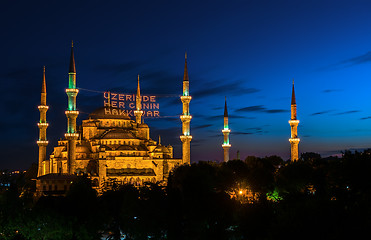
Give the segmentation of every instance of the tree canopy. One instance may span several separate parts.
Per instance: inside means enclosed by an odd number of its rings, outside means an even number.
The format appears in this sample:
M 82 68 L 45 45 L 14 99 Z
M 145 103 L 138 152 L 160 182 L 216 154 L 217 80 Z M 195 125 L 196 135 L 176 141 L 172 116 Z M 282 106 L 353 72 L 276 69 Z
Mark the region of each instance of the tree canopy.
M 233 160 L 223 163 L 201 162 L 177 167 L 171 172 L 167 185 L 147 183 L 140 187 L 129 185 L 117 186 L 98 196 L 88 177 L 79 177 L 64 197 L 52 197 L 44 196 L 35 200 L 31 194 L 34 188 L 25 174 L 20 174 L 18 179 L 13 179 L 10 186 L 0 192 L 0 239 L 40 240 L 67 239 L 75 240 L 116 239 L 292 239 L 308 239 L 319 238 L 337 239 L 347 237 L 356 238 L 367 232 L 371 222 L 371 183 L 367 178 L 371 169 L 371 150 L 360 152 L 345 151 L 340 158 L 324 158 L 314 153 L 304 153 L 298 162 L 286 162 L 276 156 L 261 158 L 250 156 L 243 161 Z

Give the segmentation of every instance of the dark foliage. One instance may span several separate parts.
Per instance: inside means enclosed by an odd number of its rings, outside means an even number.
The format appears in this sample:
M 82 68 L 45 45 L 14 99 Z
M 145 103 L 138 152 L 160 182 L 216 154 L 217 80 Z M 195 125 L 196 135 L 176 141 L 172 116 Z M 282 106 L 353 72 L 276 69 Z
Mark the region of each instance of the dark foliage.
M 27 174 L 20 174 L 15 177 L 1 176 L 2 181 L 12 183 L 0 192 L 0 239 L 13 240 L 64 239 L 68 240 L 109 239 L 254 239 L 357 239 L 368 232 L 371 222 L 371 182 L 367 179 L 371 168 L 371 150 L 361 152 L 344 152 L 342 158 L 324 158 L 314 153 L 304 153 L 298 162 L 283 162 L 281 158 L 274 156 L 262 158 L 248 157 L 245 161 L 235 160 L 220 164 L 204 162 L 178 167 L 171 173 L 166 187 L 159 184 L 148 183 L 139 188 L 129 185 L 118 186 L 97 196 L 88 177 L 81 177 L 75 182 L 65 197 L 42 197 L 36 200 L 30 195 L 34 189 L 32 182 L 32 170 Z M 244 197 L 248 192 L 253 198 Z

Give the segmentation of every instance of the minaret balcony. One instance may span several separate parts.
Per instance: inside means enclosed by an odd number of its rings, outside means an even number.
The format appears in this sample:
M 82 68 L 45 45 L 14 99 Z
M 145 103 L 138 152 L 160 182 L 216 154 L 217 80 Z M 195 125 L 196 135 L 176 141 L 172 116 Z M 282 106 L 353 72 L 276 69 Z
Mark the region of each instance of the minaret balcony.
M 39 104 L 38 109 L 42 110 L 40 109 L 44 109 L 48 110 L 49 108 L 49 106 L 44 105 L 40 105 Z
M 67 94 L 68 93 L 73 93 L 77 95 L 79 91 L 79 89 L 73 88 L 69 88 L 65 90 Z
M 300 142 L 300 138 L 290 138 L 289 141 L 291 143 L 299 143 Z
M 44 127 L 48 127 L 50 125 L 47 123 L 37 123 L 38 127 L 40 128 Z
M 231 146 L 231 144 L 222 144 L 222 147 L 225 148 L 230 148 Z
M 65 138 L 68 139 L 77 139 L 79 137 L 79 133 L 65 133 Z
M 192 136 L 188 135 L 181 135 L 180 138 L 182 142 L 189 141 L 193 140 L 192 139 Z
M 289 120 L 289 123 L 290 125 L 299 124 L 299 120 L 295 119 L 291 119 L 293 120 Z
M 139 114 L 142 115 L 143 113 L 143 111 L 139 110 L 135 110 L 134 113 L 135 115 Z
M 46 140 L 38 140 L 37 143 L 39 146 L 44 146 L 48 145 L 49 142 Z
M 222 133 L 230 133 L 232 131 L 229 129 L 224 129 L 223 128 Z
M 183 122 L 186 122 L 191 120 L 192 118 L 192 116 L 190 115 L 181 115 L 180 118 Z
M 180 97 L 182 102 L 185 103 L 183 102 L 189 103 L 191 101 L 192 97 L 190 96 L 182 96 Z
M 68 115 L 78 115 L 79 113 L 79 111 L 75 110 L 69 110 L 65 111 L 65 114 Z

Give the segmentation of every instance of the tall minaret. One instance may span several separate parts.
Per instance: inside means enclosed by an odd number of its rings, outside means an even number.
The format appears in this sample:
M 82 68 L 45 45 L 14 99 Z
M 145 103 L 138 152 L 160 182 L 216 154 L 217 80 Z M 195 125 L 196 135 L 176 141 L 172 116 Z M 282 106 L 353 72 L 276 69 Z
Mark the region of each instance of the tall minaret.
M 296 102 L 294 86 L 294 80 L 293 83 L 292 90 L 291 109 L 291 119 L 289 122 L 289 123 L 291 127 L 291 137 L 289 140 L 289 141 L 291 145 L 291 161 L 297 161 L 299 158 L 298 149 L 298 145 L 300 141 L 299 137 L 298 139 L 297 129 L 299 122 L 299 120 L 297 120 L 297 113 Z
M 76 97 L 79 91 L 76 87 L 76 72 L 74 56 L 73 47 L 73 43 L 72 41 L 71 51 L 69 71 L 69 85 L 67 89 L 66 88 L 66 93 L 68 97 L 68 107 L 65 113 L 67 117 L 67 133 L 65 133 L 65 137 L 68 141 L 67 150 L 67 169 L 69 174 L 74 174 L 76 171 L 76 140 L 78 139 L 79 135 L 77 131 L 76 120 L 79 113 L 76 108 Z
M 41 95 L 41 103 L 38 107 L 38 108 L 40 112 L 40 119 L 38 124 L 39 130 L 39 139 L 37 142 L 39 149 L 38 171 L 38 177 L 45 174 L 45 171 L 43 171 L 43 163 L 46 159 L 46 148 L 48 144 L 48 142 L 46 138 L 46 130 L 48 126 L 48 124 L 46 120 L 46 113 L 49 107 L 46 104 L 46 88 L 45 69 L 45 65 L 43 68 L 43 77 Z
M 224 162 L 230 161 L 229 160 L 229 150 L 231 146 L 229 142 L 229 136 L 230 130 L 228 124 L 228 115 L 227 106 L 226 97 L 225 100 L 224 117 L 224 128 L 222 131 L 222 132 L 224 136 L 224 142 L 222 146 L 224 151 Z
M 187 53 L 185 53 L 185 66 L 184 70 L 183 87 L 183 95 L 180 97 L 183 104 L 183 112 L 180 118 L 182 122 L 182 134 L 180 138 L 182 142 L 182 163 L 185 164 L 190 164 L 190 143 L 192 139 L 192 137 L 190 134 L 190 122 L 192 118 L 192 117 L 189 112 L 189 104 L 192 98 L 189 94 L 189 82 L 187 66 Z
M 139 77 L 139 73 L 138 75 L 138 82 L 137 86 L 136 103 L 136 111 L 135 109 L 134 114 L 136 118 L 136 122 L 137 124 L 141 124 L 141 119 L 143 112 L 141 109 L 141 101 L 140 88 Z

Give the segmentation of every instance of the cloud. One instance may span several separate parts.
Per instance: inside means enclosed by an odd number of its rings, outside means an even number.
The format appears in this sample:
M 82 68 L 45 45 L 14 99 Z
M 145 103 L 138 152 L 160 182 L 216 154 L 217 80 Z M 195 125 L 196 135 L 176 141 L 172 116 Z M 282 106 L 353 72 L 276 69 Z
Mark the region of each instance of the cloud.
M 207 128 L 213 125 L 211 124 L 206 124 L 204 125 L 203 125 L 192 127 L 192 129 L 200 129 Z
M 318 71 L 335 70 L 343 68 L 351 67 L 352 66 L 366 63 L 371 62 L 371 51 L 368 51 L 368 52 L 361 55 L 344 60 L 340 61 L 337 63 L 322 67 L 321 67 L 317 69 Z
M 201 80 L 197 81 L 199 82 L 203 82 L 203 86 L 204 85 L 208 87 L 198 88 L 203 90 L 194 91 L 196 92 L 192 93 L 192 95 L 196 98 L 202 98 L 217 95 L 224 95 L 228 96 L 231 95 L 236 96 L 240 95 L 251 94 L 259 92 L 261 90 L 254 88 L 246 88 L 243 81 L 239 81 L 231 82 L 224 80 L 220 80 L 212 81 L 207 83 Z
M 350 66 L 358 64 L 362 64 L 364 63 L 371 62 L 371 51 L 369 51 L 366 53 L 361 55 L 345 60 L 339 63 L 342 64 L 350 64 Z
M 359 110 L 350 110 L 348 111 L 340 112 L 332 114 L 333 116 L 342 115 L 351 114 L 356 113 L 361 111 Z M 327 114 L 335 111 L 333 110 L 324 110 L 326 111 L 316 112 L 309 115 L 312 116 Z
M 312 116 L 313 116 L 325 114 L 332 112 L 334 110 L 325 110 L 327 111 L 316 112 L 309 115 Z
M 264 105 L 255 105 L 257 106 L 252 106 L 241 108 L 234 111 L 239 112 L 251 112 L 262 111 L 266 109 L 266 108 L 262 106 Z
M 358 110 L 349 110 L 351 111 L 347 111 L 333 114 L 334 115 L 342 115 L 356 113 L 361 111 Z
M 235 132 L 231 132 L 231 135 L 250 135 L 255 133 L 249 132 L 244 132 L 239 131 Z
M 326 93 L 338 92 L 343 91 L 339 89 L 326 89 L 321 92 Z
M 290 110 L 282 109 L 268 109 L 262 105 L 254 105 L 256 106 L 252 106 L 241 108 L 234 111 L 239 112 L 261 112 L 273 114 L 278 113 L 287 112 Z
M 364 120 L 371 119 L 371 116 L 367 116 L 367 117 L 360 118 L 360 120 Z
M 270 113 L 276 113 L 289 112 L 289 110 L 281 109 L 274 109 L 270 110 L 266 110 L 263 112 Z

